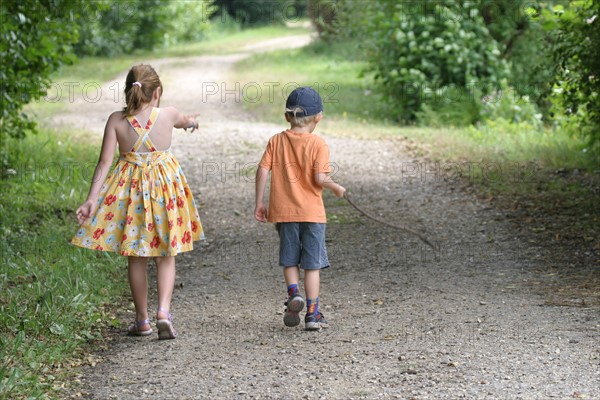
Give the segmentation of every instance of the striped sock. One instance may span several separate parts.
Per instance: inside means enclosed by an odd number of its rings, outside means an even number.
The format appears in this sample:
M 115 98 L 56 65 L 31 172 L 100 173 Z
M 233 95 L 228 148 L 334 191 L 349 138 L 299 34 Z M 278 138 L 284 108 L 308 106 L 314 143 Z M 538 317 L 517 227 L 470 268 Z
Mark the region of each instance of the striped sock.
M 315 299 L 307 299 L 307 315 L 317 315 L 319 312 L 318 308 L 319 304 L 319 299 L 318 297 Z
M 290 297 L 298 293 L 298 285 L 296 284 L 292 284 L 287 287 L 288 294 Z

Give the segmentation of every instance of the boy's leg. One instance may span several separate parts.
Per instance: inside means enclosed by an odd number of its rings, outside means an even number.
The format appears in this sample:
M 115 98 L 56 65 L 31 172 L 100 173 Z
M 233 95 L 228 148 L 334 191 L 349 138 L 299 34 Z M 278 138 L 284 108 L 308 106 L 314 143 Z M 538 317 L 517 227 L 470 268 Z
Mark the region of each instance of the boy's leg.
M 146 332 L 151 332 L 151 328 L 149 324 L 148 315 L 147 304 L 147 268 L 148 258 L 144 257 L 128 257 L 128 278 L 135 308 L 136 316 L 134 325 L 129 329 L 129 333 L 134 334 L 140 334 Z
M 291 295 L 295 293 L 290 293 L 290 289 L 295 289 L 294 292 L 297 291 L 300 278 L 299 267 L 297 266 L 291 266 L 287 267 L 284 267 L 283 272 L 284 270 L 284 276 L 287 288 L 288 288 L 288 295 Z
M 304 283 L 306 294 L 307 301 L 314 300 L 319 297 L 320 285 L 320 270 L 304 270 Z
M 307 306 L 307 312 L 305 318 L 305 329 L 310 330 L 319 330 L 323 324 L 327 323 L 319 309 L 320 279 L 320 270 L 329 267 L 329 263 L 325 243 L 325 224 L 315 223 L 305 223 L 301 225 L 303 253 L 301 263 L 304 269 L 304 283 L 306 292 Z
M 300 277 L 298 266 L 284 267 L 284 275 L 287 287 L 288 298 L 285 304 L 286 308 L 283 319 L 286 326 L 293 327 L 300 324 L 300 319 L 299 312 L 303 310 L 305 302 L 298 289 L 298 285 Z
M 320 270 L 305 270 L 305 284 L 307 304 L 307 310 L 305 318 L 305 330 L 318 330 L 323 326 L 320 324 L 326 324 L 327 322 L 319 311 L 319 300 L 320 278 Z
M 298 223 L 277 223 L 277 230 L 280 238 L 279 261 L 279 265 L 284 268 L 284 276 L 287 286 L 288 298 L 285 304 L 286 308 L 283 319 L 286 326 L 292 327 L 300 324 L 300 318 L 299 313 L 304 308 L 305 302 L 298 290 L 298 285 L 300 277 L 299 267 L 301 247 Z

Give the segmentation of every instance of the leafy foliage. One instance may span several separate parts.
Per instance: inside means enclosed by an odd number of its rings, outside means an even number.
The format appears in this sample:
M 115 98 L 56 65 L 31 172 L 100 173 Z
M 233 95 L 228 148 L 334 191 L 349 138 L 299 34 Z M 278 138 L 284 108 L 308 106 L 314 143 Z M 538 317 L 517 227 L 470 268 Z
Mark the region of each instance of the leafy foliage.
M 289 20 L 294 20 L 304 13 L 306 6 L 306 0 L 254 0 L 250 1 L 246 0 L 216 0 L 215 3 L 222 15 L 227 15 L 232 18 L 243 27 L 251 26 L 275 24 L 281 24 Z
M 481 114 L 482 122 L 489 124 L 493 121 L 502 121 L 508 124 L 525 124 L 532 129 L 541 129 L 543 126 L 542 119 L 542 115 L 536 106 L 535 102 L 527 96 L 523 96 L 515 89 L 508 86 L 506 81 L 503 81 L 497 93 L 484 99 Z
M 185 42 L 202 40 L 210 29 L 210 19 L 217 9 L 212 0 L 202 0 L 193 2 L 177 1 L 169 3 L 169 10 L 172 15 L 170 24 L 171 26 L 167 34 L 168 44 L 179 42 Z
M 553 56 L 555 61 L 555 97 L 560 112 L 568 117 L 568 122 L 590 139 L 590 143 L 595 146 L 597 152 L 600 145 L 600 78 L 598 74 L 600 70 L 600 3 L 592 0 L 571 1 L 569 7 L 558 6 L 544 12 L 544 26 L 554 38 Z
M 74 48 L 77 55 L 110 56 L 125 53 L 129 53 L 138 49 L 149 50 L 165 45 L 183 41 L 189 41 L 201 39 L 210 26 L 209 19 L 215 10 L 211 1 L 180 1 L 166 2 L 159 0 L 137 0 L 124 2 L 116 0 L 105 0 L 86 3 L 80 20 L 81 32 L 79 41 L 75 44 Z
M 547 67 L 553 63 L 551 52 L 551 40 L 537 19 L 542 10 L 550 6 L 547 2 L 532 2 L 528 0 L 494 0 L 492 1 L 480 1 L 481 14 L 493 38 L 497 41 L 502 52 L 502 58 L 509 62 L 510 66 L 509 84 L 514 94 L 526 97 L 528 101 L 533 101 L 548 117 L 550 104 L 548 100 L 551 90 L 550 82 L 553 77 L 553 69 Z
M 396 107 L 398 120 L 413 121 L 422 104 L 428 104 L 434 108 L 463 107 L 467 104 L 475 111 L 472 117 L 476 119 L 480 93 L 485 94 L 498 87 L 500 80 L 509 74 L 508 64 L 502 59 L 500 45 L 491 35 L 476 4 L 472 2 L 457 2 L 457 5 L 433 2 L 399 3 L 392 0 L 384 0 L 370 3 L 372 18 L 368 21 L 367 32 L 372 39 L 368 55 L 370 66 L 388 99 Z
M 335 31 L 336 10 L 338 7 L 335 0 L 308 0 L 308 13 L 312 23 L 315 27 L 320 36 L 331 34 Z
M 43 88 L 47 85 L 50 74 L 62 64 L 72 62 L 71 45 L 78 39 L 78 29 L 75 23 L 76 11 L 84 4 L 84 0 L 75 1 L 67 0 L 38 1 L 34 0 L 10 0 L 0 2 L 0 14 L 2 19 L 0 26 L 0 54 L 3 64 L 0 74 L 2 84 L 0 90 L 0 143 L 4 143 L 7 137 L 23 137 L 27 131 L 33 130 L 35 125 L 21 110 L 25 104 L 44 95 Z
M 2 84 L 0 90 L 0 142 L 4 143 L 7 137 L 23 137 L 27 132 L 35 130 L 35 123 L 22 112 L 24 105 L 45 95 L 50 75 L 63 64 L 69 64 L 75 61 L 75 55 L 96 55 L 111 56 L 140 49 L 150 50 L 163 45 L 180 41 L 200 39 L 209 26 L 209 17 L 214 10 L 211 0 L 166 2 L 159 0 L 134 0 L 125 2 L 114 0 L 101 0 L 90 2 L 83 0 L 9 0 L 0 2 L 0 12 L 2 19 L 0 26 L 0 55 L 4 63 L 0 75 Z

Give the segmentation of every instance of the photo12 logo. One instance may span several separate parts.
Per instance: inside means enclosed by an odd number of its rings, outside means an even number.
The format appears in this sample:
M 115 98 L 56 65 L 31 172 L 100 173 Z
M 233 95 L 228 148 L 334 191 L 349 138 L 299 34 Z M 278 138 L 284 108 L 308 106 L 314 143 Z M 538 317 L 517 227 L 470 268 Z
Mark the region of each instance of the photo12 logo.
M 237 103 L 244 102 L 255 103 L 266 100 L 270 103 L 277 102 L 288 97 L 291 92 L 299 87 L 304 86 L 296 82 L 289 82 L 285 83 L 279 82 L 250 82 L 242 84 L 236 81 L 233 85 L 225 82 L 202 82 L 201 100 L 204 104 L 210 101 L 217 101 L 224 103 L 232 100 Z M 339 103 L 337 96 L 339 91 L 339 85 L 335 82 L 330 82 L 322 83 L 316 82 L 311 85 L 321 96 L 323 103 Z
M 90 182 L 94 175 L 96 168 L 96 162 L 56 162 L 50 161 L 50 162 L 31 164 L 30 163 L 16 164 L 1 169 L 1 177 L 13 180 L 17 180 L 27 182 L 48 182 L 53 183 L 76 182 Z
M 102 100 L 112 102 L 116 104 L 124 104 L 125 100 L 124 83 L 117 81 L 110 81 L 103 84 L 93 81 L 84 82 L 72 81 L 59 82 L 53 81 L 33 91 L 36 93 L 23 93 L 21 97 L 28 99 L 33 98 L 37 102 L 57 103 L 63 101 L 70 103 L 81 101 L 88 103 L 96 103 Z M 238 82 L 231 83 L 223 82 L 202 82 L 199 98 L 202 103 L 212 102 L 213 101 L 223 103 L 232 101 L 236 103 L 278 102 L 288 97 L 291 92 L 302 85 L 296 82 L 248 82 L 244 83 Z M 321 95 L 323 103 L 338 103 L 339 85 L 335 82 L 328 82 L 322 83 L 316 82 L 310 85 Z
M 228 181 L 251 183 L 254 184 L 256 179 L 256 172 L 260 165 L 255 162 L 241 163 L 235 162 L 231 163 L 204 161 L 201 165 L 201 182 L 219 182 L 224 183 Z M 293 183 L 298 181 L 301 174 L 300 168 L 297 164 L 293 163 L 282 164 L 274 163 L 272 169 L 279 168 L 283 171 L 285 179 Z M 333 179 L 340 169 L 338 164 L 334 162 L 330 162 L 326 165 L 330 171 L 330 175 Z
M 487 182 L 525 183 L 533 181 L 537 174 L 539 167 L 537 163 L 533 162 L 519 162 L 509 163 L 464 161 L 460 162 L 448 161 L 446 162 L 406 162 L 402 163 L 401 172 L 401 179 L 403 183 L 410 183 L 419 182 L 423 183 L 438 182 L 452 182 L 467 181 L 471 183 L 487 181 Z

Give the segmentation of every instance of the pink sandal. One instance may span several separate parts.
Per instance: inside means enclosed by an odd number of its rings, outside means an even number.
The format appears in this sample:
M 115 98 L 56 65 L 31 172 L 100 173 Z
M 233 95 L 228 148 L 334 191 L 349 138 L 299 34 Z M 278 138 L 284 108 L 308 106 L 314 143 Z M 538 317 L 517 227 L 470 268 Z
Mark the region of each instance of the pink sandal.
M 168 319 L 158 319 L 156 324 L 158 331 L 158 339 L 161 340 L 175 339 L 177 336 L 177 331 L 173 327 L 172 319 L 172 315 L 168 312 L 162 308 L 158 308 L 158 312 L 162 312 L 168 315 Z
M 145 330 L 141 330 L 140 328 L 145 325 L 150 324 L 150 320 L 148 319 L 144 319 L 146 320 L 139 321 L 135 320 L 133 324 L 128 328 L 128 335 L 133 336 L 147 336 L 152 334 L 154 330 L 150 327 L 149 329 Z

